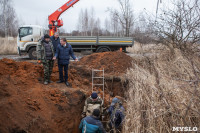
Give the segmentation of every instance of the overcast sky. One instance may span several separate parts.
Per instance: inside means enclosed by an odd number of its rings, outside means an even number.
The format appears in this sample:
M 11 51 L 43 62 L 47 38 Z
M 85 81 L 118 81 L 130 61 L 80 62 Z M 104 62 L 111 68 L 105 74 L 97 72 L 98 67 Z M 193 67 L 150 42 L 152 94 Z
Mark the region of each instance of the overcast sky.
M 14 2 L 14 6 L 16 10 L 18 17 L 23 20 L 24 24 L 34 24 L 41 25 L 43 26 L 48 25 L 48 16 L 68 1 L 69 0 L 13 0 Z M 104 25 L 104 21 L 106 17 L 109 18 L 109 13 L 105 11 L 108 8 L 114 8 L 112 9 L 119 8 L 119 6 L 117 0 L 80 0 L 79 2 L 75 4 L 73 8 L 71 8 L 61 15 L 60 18 L 62 18 L 64 22 L 64 27 L 65 31 L 69 32 L 77 29 L 78 17 L 79 14 L 81 9 L 87 9 L 85 8 L 91 9 L 92 6 L 95 10 L 95 16 L 100 18 L 102 27 Z M 130 0 L 133 7 L 135 13 L 138 13 L 145 10 L 143 9 L 145 8 L 147 12 L 155 13 L 156 12 L 156 8 L 157 0 Z

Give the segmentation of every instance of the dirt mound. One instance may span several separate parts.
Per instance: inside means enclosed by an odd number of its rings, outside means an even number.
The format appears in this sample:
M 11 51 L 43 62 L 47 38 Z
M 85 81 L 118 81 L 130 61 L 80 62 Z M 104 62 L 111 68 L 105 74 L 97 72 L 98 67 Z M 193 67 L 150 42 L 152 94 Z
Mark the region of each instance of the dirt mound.
M 107 52 L 105 53 L 99 53 L 84 57 L 77 63 L 72 63 L 69 67 L 69 81 L 71 85 L 71 88 L 67 88 L 64 84 L 59 84 L 55 83 L 58 79 L 58 69 L 57 65 L 54 66 L 52 76 L 51 78 L 54 82 L 46 86 L 42 84 L 43 82 L 43 68 L 41 64 L 37 64 L 26 62 L 18 62 L 8 59 L 4 59 L 0 60 L 0 115 L 1 113 L 0 122 L 0 132 L 6 133 L 9 132 L 22 132 L 27 133 L 44 132 L 48 133 L 57 132 L 62 133 L 66 132 L 73 133 L 77 133 L 79 124 L 81 119 L 81 114 L 84 104 L 86 97 L 88 97 L 92 90 L 91 87 L 91 68 L 100 69 L 105 68 L 106 73 L 114 75 L 125 73 L 126 69 L 131 66 L 131 58 L 124 53 L 118 52 Z M 113 99 L 108 94 L 108 90 L 114 93 L 114 96 L 117 95 L 123 96 L 123 91 L 125 91 L 124 84 L 119 78 L 111 78 L 109 77 L 105 79 L 106 88 L 105 101 L 105 106 Z
M 124 53 L 122 52 L 116 51 L 118 52 L 110 52 L 98 53 L 94 53 L 94 54 L 83 57 L 78 64 L 81 65 L 85 65 L 89 68 L 99 69 L 103 69 L 104 67 L 105 73 L 106 73 L 118 75 L 118 74 L 125 73 L 127 68 L 130 68 L 132 64 L 132 58 Z
M 25 62 L 16 62 L 13 60 L 6 59 L 2 59 L 1 61 L 0 59 L 0 76 L 3 76 L 4 74 L 4 78 L 9 78 L 7 79 L 13 78 L 14 80 L 14 84 L 21 84 L 25 85 L 33 83 L 38 82 L 38 77 L 41 77 L 42 71 L 42 66 L 38 65 L 33 65 L 33 63 Z
M 78 125 L 80 121 L 81 117 L 80 115 L 82 111 L 84 101 L 86 97 L 87 93 L 84 92 L 78 89 L 72 89 L 66 88 L 65 84 L 61 85 L 54 83 L 47 86 L 41 85 L 43 72 L 41 65 L 36 65 L 32 63 L 24 62 L 17 62 L 8 59 L 0 60 L 0 115 L 1 113 L 0 122 L 0 132 L 6 133 L 9 132 L 28 132 L 32 133 L 39 132 L 45 132 L 49 133 L 56 132 L 62 133 L 63 132 L 72 132 L 76 133 L 78 129 Z M 53 73 L 57 76 L 57 73 Z

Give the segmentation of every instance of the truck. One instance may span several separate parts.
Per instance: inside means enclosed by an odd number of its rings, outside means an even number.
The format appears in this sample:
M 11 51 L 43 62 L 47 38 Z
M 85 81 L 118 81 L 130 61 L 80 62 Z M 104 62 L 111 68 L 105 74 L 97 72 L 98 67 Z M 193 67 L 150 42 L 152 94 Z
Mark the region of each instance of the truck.
M 41 39 L 44 34 L 46 34 L 46 30 L 41 26 L 35 25 L 25 25 L 20 27 L 19 26 L 17 40 L 17 45 L 18 53 L 20 56 L 24 54 L 28 54 L 30 59 L 36 59 L 37 54 L 36 53 L 36 47 L 38 43 L 39 39 Z
M 67 10 L 75 5 L 80 0 L 70 0 L 67 2 L 59 8 L 48 17 L 49 23 L 48 28 L 49 26 L 49 30 L 44 30 L 46 29 L 42 27 L 37 25 L 26 25 L 19 27 L 17 41 L 17 46 L 19 55 L 21 55 L 25 53 L 29 53 L 28 54 L 31 59 L 36 59 L 36 47 L 38 43 L 39 39 L 41 39 L 43 35 L 48 33 L 46 32 L 49 31 L 49 35 L 52 36 L 56 32 L 58 32 L 60 27 L 64 25 L 62 19 L 59 19 L 60 15 Z M 114 51 L 120 49 L 126 51 L 126 48 L 129 47 L 133 46 L 134 41 L 133 38 L 127 37 L 113 37 L 93 36 L 67 36 L 65 37 L 72 46 L 73 50 L 78 52 L 80 51 L 84 51 L 89 50 L 95 52 L 99 52 Z
M 122 49 L 125 52 L 127 47 L 131 47 L 134 45 L 134 41 L 132 37 L 117 37 L 97 36 L 61 36 L 61 38 L 66 38 L 68 42 L 72 47 L 75 52 L 87 51 L 98 52 L 114 51 Z M 35 25 L 26 25 L 19 27 L 17 41 L 18 52 L 20 56 L 24 54 L 28 54 L 30 59 L 35 59 L 37 58 L 36 49 L 38 42 L 44 35 L 48 33 L 48 30 L 47 30 L 41 26 Z

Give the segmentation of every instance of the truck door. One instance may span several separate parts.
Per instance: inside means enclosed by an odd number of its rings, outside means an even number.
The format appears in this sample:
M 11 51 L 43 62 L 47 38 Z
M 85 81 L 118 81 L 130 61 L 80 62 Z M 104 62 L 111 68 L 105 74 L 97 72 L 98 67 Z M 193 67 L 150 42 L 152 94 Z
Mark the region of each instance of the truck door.
M 18 44 L 18 48 L 19 46 L 20 50 L 25 50 L 25 49 L 24 45 L 28 42 L 34 41 L 32 39 L 33 30 L 32 27 L 22 27 L 20 28 L 19 29 Z

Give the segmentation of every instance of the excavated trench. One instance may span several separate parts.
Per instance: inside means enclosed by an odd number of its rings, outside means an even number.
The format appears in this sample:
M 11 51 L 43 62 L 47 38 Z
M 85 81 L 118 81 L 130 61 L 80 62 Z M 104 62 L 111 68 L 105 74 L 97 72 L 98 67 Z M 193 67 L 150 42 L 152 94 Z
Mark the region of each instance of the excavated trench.
M 104 53 L 100 53 L 91 55 L 84 57 L 77 63 L 72 63 L 69 68 L 69 81 L 72 87 L 68 88 L 63 84 L 54 83 L 58 80 L 58 71 L 57 66 L 54 67 L 52 75 L 52 80 L 54 82 L 46 86 L 42 84 L 43 80 L 43 74 L 42 65 L 37 65 L 27 62 L 18 62 L 8 59 L 4 59 L 0 60 L 0 115 L 1 113 L 0 122 L 0 132 L 7 133 L 7 132 L 16 133 L 26 133 L 45 132 L 49 133 L 56 132 L 62 133 L 66 132 L 73 133 L 77 133 L 79 124 L 81 119 L 81 114 L 84 104 L 85 99 L 90 95 L 92 90 L 91 86 L 92 78 L 92 68 L 99 69 L 105 68 L 105 106 L 108 106 L 112 97 L 116 96 L 125 97 L 128 81 L 124 77 L 127 68 L 131 67 L 131 58 L 125 54 L 120 52 L 108 52 Z M 98 80 L 95 82 L 99 83 L 102 81 Z M 100 87 L 95 89 L 99 91 Z

